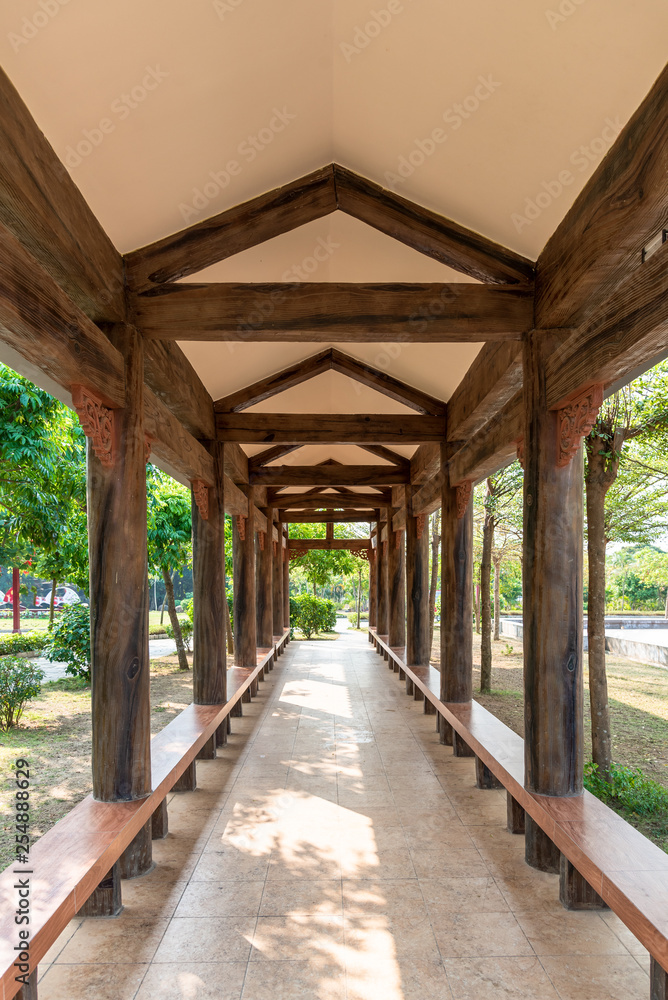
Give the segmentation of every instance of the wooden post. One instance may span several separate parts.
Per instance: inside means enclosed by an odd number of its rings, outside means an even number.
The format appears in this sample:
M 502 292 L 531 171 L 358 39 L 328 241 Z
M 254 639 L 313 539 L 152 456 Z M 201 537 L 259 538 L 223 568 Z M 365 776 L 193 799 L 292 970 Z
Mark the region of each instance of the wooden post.
M 273 644 L 273 552 L 272 540 L 273 509 L 269 508 L 264 511 L 267 517 L 267 532 L 256 532 L 256 613 L 257 645 L 262 648 L 271 648 Z
M 168 833 L 168 811 L 166 798 L 163 798 L 152 814 L 152 839 L 164 839 Z
M 116 862 L 111 869 L 82 906 L 78 909 L 77 914 L 84 917 L 116 916 L 122 911 L 121 886 L 121 879 L 118 862 Z
M 525 810 L 509 791 L 507 794 L 507 831 L 513 834 L 525 834 Z
M 601 897 L 562 853 L 560 861 L 560 901 L 565 908 L 571 910 L 595 910 L 608 908 Z
M 406 643 L 405 554 L 404 531 L 392 531 L 391 515 L 388 519 L 388 592 L 389 596 L 388 619 L 388 644 L 392 647 L 404 647 Z
M 225 538 L 224 481 L 224 444 L 213 442 L 208 446 L 213 459 L 216 484 L 207 490 L 208 498 L 192 492 L 192 501 L 194 617 L 193 644 L 193 700 L 195 704 L 208 705 L 224 704 L 226 700 L 226 649 L 225 608 L 226 595 L 225 584 Z
M 233 518 L 233 578 L 234 600 L 233 612 L 235 649 L 235 662 L 237 666 L 255 667 L 257 660 L 255 582 L 255 532 L 251 513 L 248 518 L 237 516 Z M 249 502 L 249 513 L 253 510 Z
M 454 488 L 449 485 L 447 465 L 447 447 L 444 443 L 441 447 L 442 504 L 441 551 L 441 701 L 463 703 L 472 700 L 472 576 L 473 520 L 471 483 L 463 483 Z M 446 743 L 451 739 L 455 756 L 470 756 L 474 754 L 459 735 L 443 722 L 441 730 L 441 742 Z
M 290 562 L 289 555 L 289 550 L 286 536 L 285 541 L 285 545 L 282 550 L 283 562 L 283 604 L 284 610 L 283 623 L 285 628 L 290 628 L 290 607 L 289 584 L 289 566 Z
M 196 778 L 196 761 L 193 759 L 187 766 L 184 772 L 176 781 L 172 790 L 176 792 L 187 792 L 196 790 L 197 785 Z
M 526 415 L 525 442 L 523 575 L 525 724 L 525 785 L 529 791 L 543 795 L 570 796 L 582 794 L 583 760 L 583 687 L 582 666 L 583 634 L 582 611 L 583 528 L 583 480 L 581 440 L 571 441 L 573 456 L 564 460 L 564 433 L 559 412 L 546 409 L 545 362 L 557 339 L 547 331 L 536 331 L 527 337 L 524 347 L 524 375 Z M 559 871 L 558 851 L 549 847 L 547 835 L 527 817 L 526 834 L 526 861 L 545 870 Z
M 384 543 L 381 536 L 386 523 L 378 520 L 377 526 L 378 549 L 377 596 L 377 635 L 388 635 L 388 572 L 387 539 Z
M 85 399 L 86 410 L 80 409 L 90 433 L 87 444 L 87 495 L 91 623 L 92 713 L 92 760 L 93 796 L 98 800 L 108 802 L 142 799 L 151 792 L 146 499 L 146 445 L 143 422 L 143 342 L 134 327 L 113 327 L 110 337 L 125 359 L 126 406 L 111 412 L 92 399 Z M 134 843 L 126 850 L 123 863 L 132 868 L 132 852 L 146 871 L 151 864 L 150 826 L 147 846 Z
M 277 521 L 276 526 L 278 541 L 271 544 L 272 554 L 273 584 L 272 589 L 273 615 L 273 634 L 279 636 L 283 633 L 283 573 L 282 550 L 283 525 L 281 521 Z
M 152 821 L 150 818 L 137 833 L 128 847 L 121 855 L 118 862 L 118 871 L 121 879 L 130 879 L 138 877 L 146 873 L 153 867 L 152 860 Z
M 371 547 L 369 551 L 369 611 L 368 616 L 369 628 L 375 628 L 377 624 L 377 583 L 378 549 Z
M 668 974 L 654 957 L 650 955 L 650 1000 L 668 1000 Z
M 38 1000 L 38 968 L 36 967 L 29 975 L 27 984 L 23 985 L 15 995 L 15 1000 Z
M 476 784 L 479 789 L 495 789 L 503 787 L 501 783 L 480 758 L 476 756 Z
M 408 665 L 428 666 L 430 662 L 429 583 L 429 543 L 428 520 L 426 514 L 419 517 L 412 516 L 411 503 L 414 487 L 405 487 L 406 515 L 406 596 L 407 600 L 406 645 L 406 661 Z

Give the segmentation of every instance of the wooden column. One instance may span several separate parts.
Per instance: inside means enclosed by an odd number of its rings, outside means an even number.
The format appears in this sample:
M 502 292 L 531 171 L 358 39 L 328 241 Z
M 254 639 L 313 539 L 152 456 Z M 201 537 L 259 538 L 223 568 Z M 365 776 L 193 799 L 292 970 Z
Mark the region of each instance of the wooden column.
M 428 666 L 430 661 L 429 582 L 429 547 L 428 516 L 414 517 L 411 513 L 411 500 L 414 489 L 408 486 L 405 491 L 406 503 L 406 536 L 405 540 L 406 554 L 406 662 L 410 665 Z
M 283 596 L 283 581 L 282 540 L 283 524 L 279 520 L 276 524 L 278 539 L 277 543 L 272 543 L 272 559 L 273 581 L 272 593 L 273 609 L 273 634 L 279 636 L 283 633 L 283 611 L 284 607 Z
M 650 955 L 650 1000 L 668 1000 L 668 974 L 659 963 L 659 962 Z
M 391 515 L 388 522 L 388 642 L 391 647 L 401 647 L 406 645 L 405 548 L 404 531 L 392 531 Z
M 282 548 L 283 566 L 283 604 L 284 610 L 283 623 L 285 628 L 290 628 L 290 611 L 289 588 L 289 568 L 290 566 L 289 551 L 286 537 L 284 547 Z
M 375 628 L 377 623 L 377 567 L 378 563 L 377 559 L 378 549 L 371 547 L 369 555 L 369 608 L 368 619 L 370 628 Z
M 273 556 L 272 536 L 273 509 L 268 507 L 264 512 L 267 516 L 268 532 L 256 532 L 256 613 L 257 645 L 262 648 L 271 648 L 273 644 Z
M 246 518 L 235 516 L 233 522 L 233 610 L 235 653 L 235 662 L 237 666 L 254 667 L 257 661 L 255 581 L 255 535 L 252 517 Z
M 576 453 L 564 462 L 564 440 L 558 412 L 546 409 L 545 360 L 554 346 L 552 335 L 547 330 L 530 334 L 524 344 L 524 377 L 526 416 L 525 435 L 523 600 L 524 618 L 525 759 L 525 783 L 528 790 L 544 795 L 569 796 L 582 794 L 583 757 L 582 598 L 583 540 L 583 477 L 581 440 L 570 441 Z M 539 827 L 526 819 L 526 858 L 529 863 L 544 870 L 559 871 L 559 853 Z
M 13 567 L 12 572 L 12 633 L 20 633 L 20 571 L 18 567 Z
M 223 704 L 226 700 L 226 686 L 225 567 L 224 453 L 224 444 L 212 441 L 208 448 L 213 458 L 216 483 L 203 496 L 202 491 L 193 491 L 192 506 L 193 550 L 193 608 L 194 612 L 193 649 L 193 700 L 195 704 L 208 705 Z
M 146 445 L 143 422 L 143 342 L 133 327 L 113 327 L 109 336 L 125 358 L 126 406 L 111 413 L 79 393 L 80 414 L 90 436 L 87 443 L 87 493 L 91 626 L 92 696 L 92 761 L 93 795 L 97 800 L 111 802 L 141 799 L 151 792 L 146 499 Z M 124 868 L 132 870 L 132 855 L 137 859 L 136 875 L 150 867 L 150 831 L 146 850 L 133 844 L 124 853 Z
M 449 484 L 446 462 L 446 445 L 442 445 L 441 463 L 442 469 L 441 587 L 441 699 L 446 702 L 469 702 L 472 697 L 472 574 L 473 520 L 471 483 L 464 483 L 453 488 Z M 469 756 L 472 752 L 457 733 L 442 721 L 441 742 L 452 742 L 454 755 Z
M 386 525 L 385 521 L 377 522 L 378 553 L 377 586 L 377 631 L 379 635 L 388 635 L 388 572 L 387 539 L 384 543 L 381 536 Z

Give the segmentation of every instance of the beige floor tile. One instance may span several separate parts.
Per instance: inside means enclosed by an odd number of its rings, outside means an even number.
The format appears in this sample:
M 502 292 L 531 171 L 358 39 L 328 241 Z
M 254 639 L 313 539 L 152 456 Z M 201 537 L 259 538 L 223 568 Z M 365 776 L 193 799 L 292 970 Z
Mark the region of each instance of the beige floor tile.
M 490 874 L 488 867 L 474 848 L 457 848 L 445 847 L 436 849 L 424 850 L 413 854 L 415 870 L 419 878 L 444 877 L 452 877 L 467 878 L 484 877 Z
M 608 956 L 603 962 L 600 958 L 585 957 L 571 958 L 546 957 L 541 959 L 543 965 L 563 1000 L 647 1000 L 649 993 L 649 978 L 631 955 Z
M 434 931 L 443 959 L 450 958 L 477 957 L 483 956 L 498 957 L 531 956 L 534 952 L 515 917 L 509 913 L 463 912 L 455 913 L 442 910 L 434 921 Z
M 419 912 L 420 916 L 424 915 L 425 904 L 419 882 L 415 879 L 343 879 L 343 902 L 344 914 L 350 917 L 359 916 L 386 915 L 392 917 L 407 915 L 411 912 Z
M 621 941 L 630 953 L 636 957 L 644 957 L 649 955 L 647 950 L 624 924 L 619 917 L 610 910 L 606 911 L 599 912 L 605 922 Z
M 437 924 L 442 914 L 463 912 L 480 913 L 502 913 L 510 911 L 508 905 L 492 876 L 477 878 L 429 878 L 421 880 L 421 890 L 433 921 Z
M 559 899 L 559 881 L 557 876 L 532 869 L 522 860 L 523 867 L 517 875 L 514 870 L 509 874 L 499 874 L 490 858 L 490 868 L 493 872 L 498 887 L 511 910 L 516 914 L 529 913 L 538 910 L 554 911 L 561 915 L 564 911 Z
M 370 961 L 391 960 L 398 958 L 406 958 L 414 961 L 439 965 L 441 960 L 433 928 L 425 907 L 420 912 L 416 906 L 405 915 L 399 914 L 395 916 L 383 915 L 344 916 L 347 969 L 355 974 Z
M 309 960 L 276 962 L 272 963 L 269 975 L 267 963 L 257 962 L 249 963 L 242 994 L 242 1000 L 345 1000 L 345 968 L 336 962 L 329 963 L 317 955 Z
M 249 958 L 256 917 L 230 917 L 178 918 L 174 917 L 170 923 L 155 955 L 154 964 L 180 964 L 184 962 L 197 963 L 218 962 L 222 959 L 233 962 L 243 962 Z
M 223 917 L 258 916 L 265 880 L 257 881 L 226 880 L 218 882 L 190 883 L 183 895 L 176 910 L 176 917 Z
M 166 964 L 155 964 L 150 966 L 135 1000 L 239 1000 L 247 967 L 247 962 L 186 963 L 179 964 L 178 969 Z
M 298 879 L 289 881 L 266 881 L 259 911 L 261 916 L 286 916 L 296 914 L 325 914 L 342 916 L 343 911 L 341 879 L 319 880 Z
M 83 917 L 74 917 L 66 926 L 56 940 L 48 950 L 45 955 L 40 964 L 40 969 L 44 966 L 51 964 L 57 957 L 83 921 Z
M 143 964 L 129 964 L 124 962 L 115 964 L 100 964 L 52 965 L 45 976 L 39 982 L 39 1000 L 116 1000 L 133 1000 L 148 967 Z
M 203 853 L 191 876 L 192 882 L 238 880 L 261 881 L 266 877 L 269 865 L 269 854 L 246 854 L 233 848 Z
M 537 955 L 541 956 L 598 955 L 629 955 L 628 951 L 598 913 L 584 912 L 570 912 L 562 910 L 562 912 L 537 911 L 517 914 L 517 919 Z
M 251 955 L 251 962 L 258 961 L 279 962 L 289 960 L 307 959 L 312 960 L 316 957 L 328 963 L 341 961 L 344 941 L 343 920 L 341 916 L 318 914 L 292 914 L 288 916 L 268 917 L 261 916 L 257 922 Z
M 136 918 L 126 918 L 122 913 L 119 917 L 111 919 L 89 918 L 85 919 L 56 959 L 54 964 L 117 964 L 121 958 L 123 963 L 138 964 L 150 962 L 168 925 L 165 920 L 143 920 Z
M 454 1000 L 527 1000 L 558 1000 L 558 995 L 538 959 L 532 957 L 444 959 L 444 964 L 449 984 Z
M 403 958 L 369 960 L 360 964 L 356 969 L 347 969 L 347 1000 L 449 1000 L 452 996 L 443 965 L 430 962 L 418 962 Z
M 123 916 L 145 919 L 149 917 L 168 919 L 172 916 L 188 884 L 186 880 L 167 877 L 167 872 L 160 873 L 157 868 L 144 877 L 122 882 Z M 175 875 L 180 874 L 170 870 L 170 874 Z

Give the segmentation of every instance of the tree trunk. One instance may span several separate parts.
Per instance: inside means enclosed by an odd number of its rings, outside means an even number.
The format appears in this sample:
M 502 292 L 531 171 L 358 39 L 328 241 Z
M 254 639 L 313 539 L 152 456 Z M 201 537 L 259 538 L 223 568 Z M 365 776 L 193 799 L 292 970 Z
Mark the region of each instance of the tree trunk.
M 189 667 L 179 621 L 176 613 L 173 584 L 172 579 L 165 566 L 161 568 L 166 590 L 166 598 L 168 607 L 168 611 L 174 635 L 179 663 L 179 669 L 188 671 Z
M 234 640 L 230 615 L 229 606 L 226 594 L 225 605 L 226 628 L 227 642 L 227 651 L 232 657 L 234 654 Z
M 501 557 L 498 556 L 493 558 L 494 570 L 494 618 L 493 639 L 498 641 L 500 637 L 500 573 Z
M 49 621 L 49 627 L 53 624 L 54 619 L 55 605 L 55 599 L 58 582 L 55 578 L 52 580 L 52 584 L 50 600 Z
M 433 639 L 435 616 L 435 607 L 438 579 L 438 567 L 440 540 L 440 511 L 433 515 L 432 527 L 431 550 L 431 571 L 429 593 L 429 642 L 430 658 L 433 647 Z M 441 628 L 443 627 L 442 614 L 441 612 Z
M 492 659 L 491 586 L 492 551 L 494 532 L 494 516 L 486 513 L 483 528 L 483 541 L 480 571 L 481 615 L 481 674 L 480 689 L 482 693 L 491 691 Z
M 476 633 L 480 635 L 480 584 L 479 581 L 474 585 L 474 607 L 475 629 Z
M 167 596 L 166 591 L 165 593 L 161 607 L 160 625 L 161 624 L 162 626 L 164 619 L 164 615 L 165 605 L 167 600 Z
M 360 629 L 361 607 L 361 587 L 362 569 L 361 564 L 358 568 L 358 583 L 357 606 L 357 620 L 356 627 L 358 631 Z

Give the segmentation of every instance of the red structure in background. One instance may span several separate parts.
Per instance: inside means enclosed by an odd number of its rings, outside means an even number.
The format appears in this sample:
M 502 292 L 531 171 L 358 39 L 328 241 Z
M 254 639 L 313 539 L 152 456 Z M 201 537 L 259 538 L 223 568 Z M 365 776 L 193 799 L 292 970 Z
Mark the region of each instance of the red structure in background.
M 13 567 L 12 574 L 12 595 L 13 617 L 13 633 L 20 633 L 20 592 L 19 567 Z

